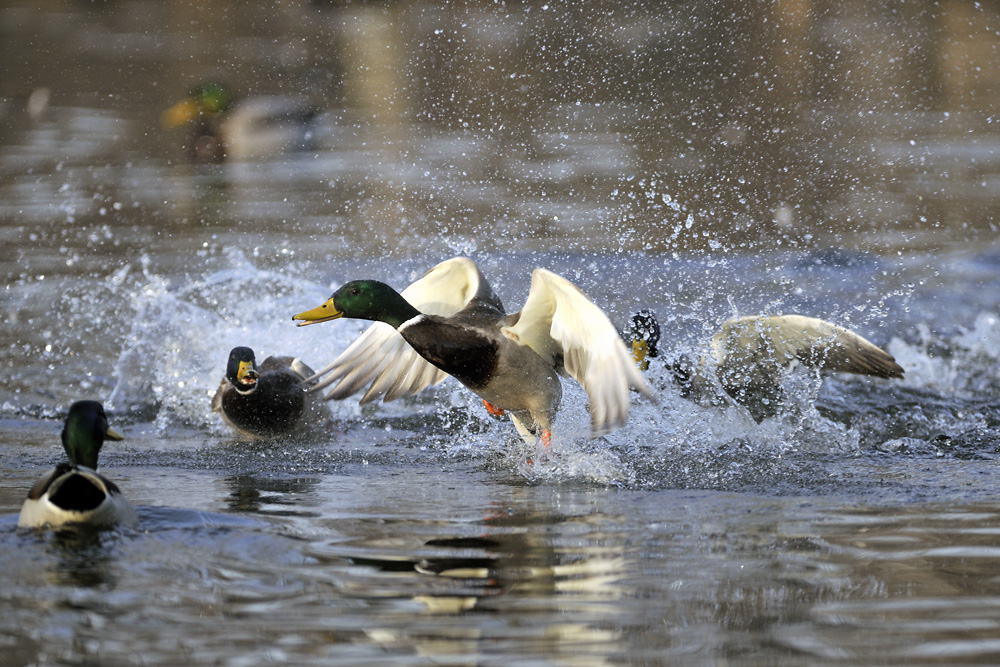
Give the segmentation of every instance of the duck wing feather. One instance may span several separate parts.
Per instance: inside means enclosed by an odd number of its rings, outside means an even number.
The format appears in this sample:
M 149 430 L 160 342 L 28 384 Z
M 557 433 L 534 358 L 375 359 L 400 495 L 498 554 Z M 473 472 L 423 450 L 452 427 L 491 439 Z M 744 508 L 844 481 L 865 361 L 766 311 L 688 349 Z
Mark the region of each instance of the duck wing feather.
M 845 372 L 884 378 L 902 378 L 904 370 L 891 355 L 861 336 L 849 330 L 821 319 L 798 315 L 752 316 L 733 319 L 724 323 L 712 341 L 712 352 L 722 372 L 736 372 L 754 366 L 770 369 L 786 368 L 795 362 L 829 372 Z
M 307 380 L 322 379 L 309 389 L 315 391 L 331 387 L 325 398 L 339 400 L 350 396 L 368 387 L 361 400 L 362 404 L 382 398 L 386 402 L 417 393 L 444 380 L 448 375 L 421 357 L 392 326 L 377 321 L 330 364 Z M 440 263 L 400 293 L 408 302 L 424 314 L 451 317 L 464 310 L 503 312 L 503 306 L 475 264 L 469 258 L 457 257 Z
M 537 269 L 533 272 L 529 295 L 514 324 L 502 329 L 502 333 L 515 342 L 529 347 L 560 371 L 568 375 L 581 384 L 589 397 L 592 434 L 598 436 L 623 426 L 628 416 L 630 401 L 630 388 L 634 388 L 651 400 L 655 398 L 610 320 L 578 287 L 564 278 L 544 269 Z

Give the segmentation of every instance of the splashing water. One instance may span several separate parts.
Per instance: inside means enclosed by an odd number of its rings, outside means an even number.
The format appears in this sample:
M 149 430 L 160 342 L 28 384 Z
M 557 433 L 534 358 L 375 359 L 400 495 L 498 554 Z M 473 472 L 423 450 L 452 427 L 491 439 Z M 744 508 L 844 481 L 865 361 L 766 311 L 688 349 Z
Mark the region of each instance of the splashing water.
M 728 400 L 699 404 L 681 396 L 663 364 L 652 367 L 648 379 L 660 391 L 658 406 L 635 397 L 631 419 L 626 427 L 603 438 L 590 440 L 586 395 L 574 382 L 565 382 L 563 402 L 551 450 L 544 451 L 522 444 L 507 421 L 497 422 L 485 414 L 478 399 L 452 380 L 409 399 L 360 407 L 354 399 L 327 403 L 336 422 L 378 431 L 399 442 L 414 442 L 449 456 L 481 458 L 531 481 L 576 480 L 626 486 L 715 486 L 727 488 L 783 476 L 795 455 L 854 456 L 862 450 L 862 429 L 841 411 L 823 408 L 824 380 L 803 368 L 790 373 L 785 384 L 785 397 L 777 415 L 756 423 L 746 409 Z M 261 359 L 269 355 L 296 355 L 315 368 L 322 367 L 363 330 L 367 323 L 343 321 L 328 327 L 294 327 L 288 315 L 326 298 L 329 287 L 277 271 L 258 268 L 238 249 L 227 249 L 215 269 L 182 281 L 158 275 L 143 257 L 137 271 L 127 267 L 106 279 L 120 290 L 125 285 L 134 316 L 114 368 L 116 381 L 108 401 L 110 409 L 153 422 L 162 431 L 178 424 L 224 434 L 220 418 L 210 412 L 210 399 L 221 379 L 229 350 L 236 345 L 250 345 Z M 995 320 L 984 317 L 955 343 L 981 355 L 996 331 Z M 674 339 L 672 354 L 694 354 L 715 329 L 709 321 L 694 322 L 694 332 Z M 929 353 L 894 340 L 908 369 L 935 362 Z M 668 312 L 663 321 L 675 327 L 692 316 Z M 943 377 L 941 369 L 930 369 L 928 376 Z M 834 398 L 842 385 L 834 384 Z
M 1000 319 L 996 313 L 981 312 L 975 319 L 971 327 L 962 327 L 958 333 L 949 338 L 933 333 L 927 323 L 920 323 L 917 328 L 918 340 L 911 344 L 897 337 L 891 341 L 888 349 L 907 370 L 906 384 L 940 393 L 956 394 L 963 399 L 986 395 L 996 395 L 1000 388 Z
M 911 337 L 891 339 L 888 349 L 907 370 L 906 380 L 883 382 L 839 376 L 822 378 L 801 367 L 787 376 L 784 399 L 775 416 L 756 423 L 745 409 L 724 397 L 698 404 L 681 396 L 663 364 L 651 367 L 648 378 L 661 398 L 655 406 L 635 396 L 628 425 L 606 437 L 590 440 L 586 393 L 572 381 L 567 381 L 551 450 L 541 452 L 520 442 L 510 423 L 488 417 L 477 398 L 453 380 L 397 402 L 359 406 L 356 399 L 327 402 L 336 430 L 359 431 L 357 445 L 371 449 L 391 444 L 437 457 L 473 460 L 531 482 L 570 481 L 645 487 L 755 488 L 770 481 L 795 484 L 815 483 L 818 473 L 803 469 L 802 457 L 854 457 L 869 451 L 902 453 L 947 451 L 941 443 L 975 447 L 996 430 L 981 397 L 999 386 L 996 362 L 1000 330 L 995 313 L 983 312 L 969 326 L 947 336 L 918 321 Z M 162 273 L 147 256 L 91 284 L 63 290 L 70 316 L 52 347 L 70 349 L 83 332 L 101 341 L 114 364 L 107 380 L 80 370 L 79 386 L 109 387 L 104 397 L 110 410 L 127 421 L 150 422 L 160 434 L 178 425 L 218 436 L 230 433 L 209 407 L 232 346 L 249 345 L 261 360 L 270 355 L 295 355 L 314 368 L 321 368 L 358 336 L 368 323 L 342 320 L 330 326 L 294 327 L 289 315 L 325 299 L 333 286 L 298 277 L 303 268 L 260 269 L 238 249 L 228 248 L 214 255 L 201 273 Z M 603 302 L 594 276 L 621 273 L 647 277 L 646 294 L 630 297 L 657 307 L 667 338 L 663 358 L 696 357 L 724 318 L 747 311 L 747 294 L 725 289 L 732 275 L 767 288 L 774 281 L 747 275 L 748 266 L 736 261 L 681 262 L 662 267 L 656 258 L 633 257 L 601 265 L 587 257 L 561 258 L 561 271 Z M 509 302 L 518 303 L 503 279 L 521 274 L 516 267 L 539 265 L 537 256 L 516 257 L 502 268 L 488 255 L 480 259 Z M 796 268 L 778 259 L 762 263 L 779 267 L 790 288 L 812 279 L 814 265 Z M 412 267 L 370 268 L 396 284 L 418 277 L 425 263 L 416 258 Z M 852 312 L 867 322 L 870 314 L 807 304 L 801 310 L 846 316 Z M 766 311 L 800 310 L 792 296 L 769 301 Z M 23 297 L 14 313 L 23 318 L 33 317 L 32 304 L 42 299 Z M 607 303 L 611 317 L 621 322 L 632 303 Z M 866 276 L 879 269 L 877 264 L 858 262 L 851 267 Z M 86 360 L 71 354 L 60 361 L 63 372 Z M 40 283 L 26 285 L 25 293 L 40 293 Z M 77 386 L 68 383 L 64 392 L 80 394 Z M 523 281 L 511 281 L 511 287 L 524 290 Z M 355 277 L 338 274 L 335 282 Z
M 144 413 L 155 409 L 157 425 L 163 429 L 175 421 L 200 427 L 215 426 L 220 422 L 209 411 L 210 400 L 222 377 L 230 348 L 239 345 L 251 346 L 260 360 L 272 355 L 300 356 L 309 364 L 309 357 L 323 358 L 316 352 L 324 347 L 322 335 L 296 332 L 287 313 L 294 312 L 298 304 L 318 299 L 326 291 L 318 285 L 310 285 L 281 274 L 255 268 L 237 248 L 226 252 L 227 267 L 178 285 L 150 270 L 147 257 L 141 261 L 141 275 L 130 292 L 135 312 L 125 346 L 115 365 L 116 384 L 107 402 L 113 410 Z

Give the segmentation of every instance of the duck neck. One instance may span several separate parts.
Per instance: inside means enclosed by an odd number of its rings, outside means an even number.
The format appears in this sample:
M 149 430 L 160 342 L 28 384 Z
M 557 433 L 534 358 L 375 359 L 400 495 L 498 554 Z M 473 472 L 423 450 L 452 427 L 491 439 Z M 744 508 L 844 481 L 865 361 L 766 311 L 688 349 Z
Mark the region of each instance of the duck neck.
M 407 301 L 399 294 L 393 291 L 391 295 L 387 295 L 385 299 L 381 301 L 372 319 L 384 322 L 392 326 L 397 329 L 406 322 L 422 314 L 421 312 Z
M 73 423 L 66 426 L 62 434 L 63 445 L 71 464 L 85 466 L 93 469 L 97 469 L 98 454 L 102 444 L 100 440 L 95 441 L 94 437 L 79 424 Z

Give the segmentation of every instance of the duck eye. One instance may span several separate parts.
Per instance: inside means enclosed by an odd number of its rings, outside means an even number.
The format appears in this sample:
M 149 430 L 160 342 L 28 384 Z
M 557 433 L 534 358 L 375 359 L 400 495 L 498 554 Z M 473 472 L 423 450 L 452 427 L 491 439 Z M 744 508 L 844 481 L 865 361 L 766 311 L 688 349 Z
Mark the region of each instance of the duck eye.
M 360 294 L 360 289 L 357 287 L 355 287 L 351 289 L 351 294 L 356 296 Z

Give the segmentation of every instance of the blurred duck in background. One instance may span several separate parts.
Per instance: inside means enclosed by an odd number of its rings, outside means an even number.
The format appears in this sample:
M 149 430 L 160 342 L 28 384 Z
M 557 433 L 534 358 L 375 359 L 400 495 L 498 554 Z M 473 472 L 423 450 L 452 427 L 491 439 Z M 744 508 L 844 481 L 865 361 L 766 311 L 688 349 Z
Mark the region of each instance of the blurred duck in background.
M 161 123 L 168 128 L 188 127 L 188 131 L 184 146 L 185 152 L 192 161 L 207 163 L 217 163 L 229 160 L 236 161 L 265 157 L 281 152 L 313 150 L 317 147 L 318 110 L 303 100 L 281 96 L 257 96 L 237 98 L 226 85 L 216 82 L 206 82 L 195 87 L 186 98 L 162 112 Z
M 0 122 L 5 121 L 9 122 L 12 117 L 22 113 L 32 122 L 39 121 L 45 114 L 50 105 L 51 91 L 48 87 L 38 87 L 25 94 L 9 97 L 0 95 Z
M 699 402 L 712 402 L 719 398 L 719 387 L 734 401 L 747 408 L 757 422 L 777 414 L 783 395 L 784 380 L 795 366 L 800 365 L 820 371 L 850 373 L 888 379 L 903 377 L 904 370 L 892 356 L 856 333 L 821 319 L 797 315 L 739 317 L 725 321 L 698 360 L 682 357 L 667 364 L 683 396 Z M 648 370 L 649 359 L 659 357 L 660 325 L 650 310 L 641 310 L 632 316 L 624 334 L 632 349 L 634 359 L 642 370 Z
M 109 426 L 103 406 L 98 401 L 78 401 L 71 406 L 61 434 L 62 442 L 69 461 L 59 464 L 34 485 L 23 505 L 18 521 L 18 527 L 58 527 L 67 524 L 82 524 L 94 526 L 137 525 L 137 514 L 115 484 L 97 472 L 98 455 L 105 439 L 121 440 L 122 436 Z

